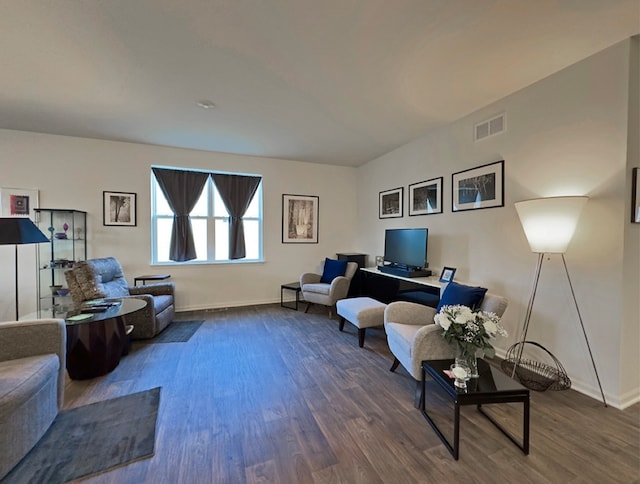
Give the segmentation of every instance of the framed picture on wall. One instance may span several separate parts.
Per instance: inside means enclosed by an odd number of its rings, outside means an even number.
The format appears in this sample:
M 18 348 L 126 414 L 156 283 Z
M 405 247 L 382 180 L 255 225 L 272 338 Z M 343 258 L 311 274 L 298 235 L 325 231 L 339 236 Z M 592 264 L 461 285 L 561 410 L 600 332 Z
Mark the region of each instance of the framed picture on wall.
M 284 194 L 282 196 L 282 243 L 318 243 L 318 225 L 319 203 L 319 197 L 315 196 Z
M 379 192 L 379 219 L 403 217 L 403 187 L 397 188 L 385 191 Z
M 136 193 L 103 191 L 103 225 L 108 226 L 136 226 Z
M 633 168 L 632 175 L 632 193 L 631 216 L 631 222 L 636 223 L 640 223 L 640 168 Z
M 456 212 L 460 211 L 499 207 L 504 206 L 504 160 L 491 163 L 452 174 L 452 211 Z
M 425 215 L 442 213 L 442 194 L 443 176 L 409 185 L 409 216 Z
M 34 209 L 38 207 L 38 190 L 34 189 L 8 188 L 0 188 L 0 216 L 5 217 L 29 217 L 35 221 L 35 214 Z

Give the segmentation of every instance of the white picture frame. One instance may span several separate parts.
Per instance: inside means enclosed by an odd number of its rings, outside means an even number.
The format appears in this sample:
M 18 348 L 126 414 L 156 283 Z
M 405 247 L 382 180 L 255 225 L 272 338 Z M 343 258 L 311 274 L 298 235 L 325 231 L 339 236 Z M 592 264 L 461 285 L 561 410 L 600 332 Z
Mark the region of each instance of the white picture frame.
M 284 194 L 282 196 L 282 243 L 313 244 L 318 243 L 319 196 Z
M 123 192 L 103 191 L 103 226 L 137 226 L 136 202 L 137 194 L 129 192 Z
M 5 217 L 28 217 L 35 221 L 36 219 L 34 209 L 39 208 L 39 193 L 37 189 L 9 188 L 0 188 L 0 216 Z

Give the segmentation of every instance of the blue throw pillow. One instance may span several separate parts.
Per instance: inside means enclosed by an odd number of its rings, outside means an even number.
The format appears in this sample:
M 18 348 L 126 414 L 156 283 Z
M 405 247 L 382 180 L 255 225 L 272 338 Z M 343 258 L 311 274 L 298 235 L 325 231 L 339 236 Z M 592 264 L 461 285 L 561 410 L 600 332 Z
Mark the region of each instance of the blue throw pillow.
M 472 309 L 478 308 L 481 304 L 487 289 L 480 287 L 473 287 L 460 284 L 452 281 L 448 283 L 441 297 L 437 309 L 438 313 L 443 306 L 452 305 L 462 305 L 470 307 Z
M 347 265 L 348 260 L 337 260 L 326 258 L 325 260 L 323 272 L 320 282 L 330 284 L 336 277 L 340 276 L 344 276 L 346 271 Z

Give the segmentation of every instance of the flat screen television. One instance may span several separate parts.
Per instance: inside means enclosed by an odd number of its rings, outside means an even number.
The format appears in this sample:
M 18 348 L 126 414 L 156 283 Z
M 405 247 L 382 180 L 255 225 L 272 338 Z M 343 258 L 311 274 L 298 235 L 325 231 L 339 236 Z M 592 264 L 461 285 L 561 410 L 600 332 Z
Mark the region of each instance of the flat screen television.
M 385 264 L 410 269 L 421 269 L 427 266 L 428 228 L 407 228 L 405 229 L 386 229 L 385 234 L 384 257 Z

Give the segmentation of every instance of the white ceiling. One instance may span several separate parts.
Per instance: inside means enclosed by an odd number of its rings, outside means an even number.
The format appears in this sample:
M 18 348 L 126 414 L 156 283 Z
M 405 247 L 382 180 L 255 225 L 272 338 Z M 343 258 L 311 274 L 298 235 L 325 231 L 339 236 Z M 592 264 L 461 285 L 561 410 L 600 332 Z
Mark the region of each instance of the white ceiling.
M 438 127 L 459 118 L 640 31 L 640 0 L 0 0 L 0 128 L 182 147 L 323 163 L 358 166 Z M 196 107 L 196 100 L 211 99 L 217 107 L 206 110 Z

